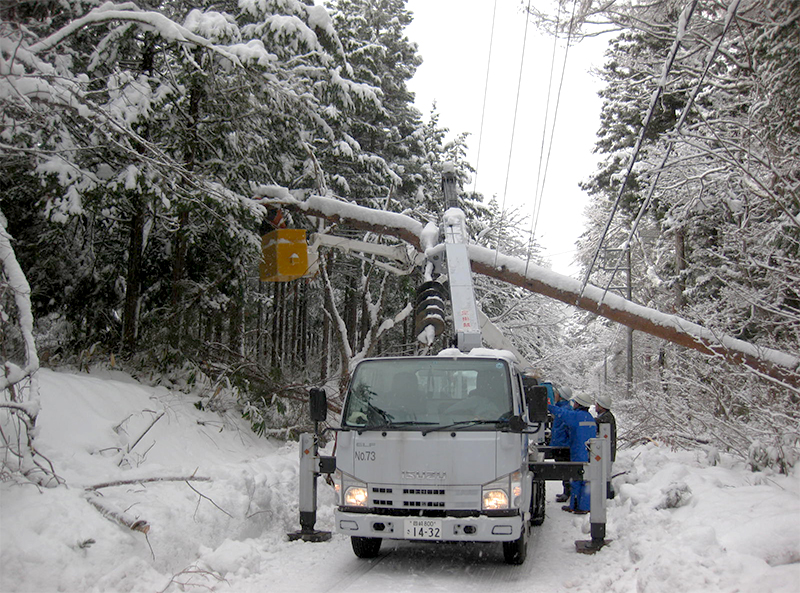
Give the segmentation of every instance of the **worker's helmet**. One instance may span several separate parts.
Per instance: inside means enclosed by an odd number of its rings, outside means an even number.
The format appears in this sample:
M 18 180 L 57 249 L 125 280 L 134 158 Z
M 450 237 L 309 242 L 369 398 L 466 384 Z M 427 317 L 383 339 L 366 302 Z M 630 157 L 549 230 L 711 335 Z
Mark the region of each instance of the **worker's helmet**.
M 612 406 L 612 399 L 610 395 L 606 394 L 601 394 L 596 397 L 596 404 L 604 408 L 605 409 L 610 410 Z
M 559 394 L 562 399 L 569 401 L 572 397 L 572 390 L 570 387 L 566 386 L 560 386 L 559 389 Z
M 594 404 L 591 399 L 587 396 L 581 393 L 574 395 L 571 399 L 579 405 L 583 407 L 589 407 Z

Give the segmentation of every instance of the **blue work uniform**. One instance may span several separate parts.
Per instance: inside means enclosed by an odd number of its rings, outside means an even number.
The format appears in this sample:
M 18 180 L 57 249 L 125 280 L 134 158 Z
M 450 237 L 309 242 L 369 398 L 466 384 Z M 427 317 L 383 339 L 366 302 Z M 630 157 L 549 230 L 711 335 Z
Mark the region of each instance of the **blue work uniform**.
M 587 463 L 589 459 L 586 443 L 588 439 L 597 437 L 597 426 L 594 419 L 587 409 L 583 408 L 576 409 L 564 408 L 553 405 L 548 405 L 548 410 L 553 414 L 554 418 L 560 418 L 569 429 L 570 461 Z M 571 498 L 570 505 L 573 510 L 590 511 L 590 490 L 585 480 L 572 480 L 571 485 Z
M 569 447 L 569 428 L 560 416 L 554 416 L 551 430 L 550 447 Z M 569 457 L 566 451 L 554 452 L 553 457 L 555 461 L 568 461 Z M 568 497 L 571 491 L 570 481 L 562 480 L 563 494 L 558 496 Z M 553 405 L 563 408 L 571 408 L 569 400 L 560 399 Z
M 569 446 L 569 428 L 562 418 L 554 415 L 551 433 L 550 446 L 555 447 L 565 447 Z M 555 405 L 556 406 L 562 408 L 571 408 L 569 400 L 560 399 Z

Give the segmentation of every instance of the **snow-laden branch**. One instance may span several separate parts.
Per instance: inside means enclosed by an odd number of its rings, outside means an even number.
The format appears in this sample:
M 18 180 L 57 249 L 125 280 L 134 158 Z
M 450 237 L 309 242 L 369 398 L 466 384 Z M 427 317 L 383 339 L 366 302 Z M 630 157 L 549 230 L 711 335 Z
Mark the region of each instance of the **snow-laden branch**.
M 254 191 L 256 200 L 264 205 L 284 206 L 304 213 L 309 216 L 322 218 L 334 223 L 343 223 L 354 228 L 383 235 L 394 236 L 408 243 L 420 252 L 424 250 L 423 239 L 426 235 L 423 224 L 408 216 L 402 214 L 368 208 L 333 198 L 313 195 L 305 199 L 298 197 L 287 189 L 279 186 L 258 186 Z
M 0 391 L 3 391 L 29 377 L 39 368 L 39 360 L 33 333 L 33 317 L 30 298 L 31 290 L 28 282 L 16 258 L 11 242 L 11 238 L 6 229 L 5 219 L 0 212 L 0 262 L 4 279 L 13 296 L 17 311 L 19 328 L 23 339 L 25 350 L 25 362 L 23 368 L 9 361 L 3 361 L 4 372 L 0 380 Z M 33 388 L 30 401 L 34 406 L 38 405 L 38 395 Z
M 36 54 L 48 51 L 59 44 L 66 38 L 89 25 L 119 20 L 124 21 L 135 22 L 152 27 L 164 38 L 178 42 L 201 46 L 216 51 L 236 64 L 240 64 L 238 56 L 225 47 L 214 44 L 207 39 L 194 33 L 187 28 L 176 23 L 162 14 L 156 12 L 140 10 L 133 2 L 118 4 L 111 2 L 106 3 L 92 10 L 84 16 L 71 22 L 66 26 L 44 39 L 28 47 L 29 51 Z
M 800 388 L 800 357 L 772 349 L 760 347 L 729 336 L 721 335 L 690 321 L 637 304 L 592 285 L 587 285 L 582 294 L 580 281 L 487 248 L 470 245 L 469 250 L 473 271 L 489 276 L 596 314 L 629 327 L 709 355 L 720 356 L 731 362 L 744 365 L 762 375 L 794 388 Z M 287 189 L 274 186 L 261 186 L 256 192 L 258 201 L 265 205 L 277 205 L 336 222 L 345 222 L 351 227 L 396 237 L 409 243 L 417 250 L 430 254 L 441 247 L 431 246 L 433 234 L 420 223 L 407 215 L 381 211 L 330 198 L 315 196 L 304 199 L 291 193 Z

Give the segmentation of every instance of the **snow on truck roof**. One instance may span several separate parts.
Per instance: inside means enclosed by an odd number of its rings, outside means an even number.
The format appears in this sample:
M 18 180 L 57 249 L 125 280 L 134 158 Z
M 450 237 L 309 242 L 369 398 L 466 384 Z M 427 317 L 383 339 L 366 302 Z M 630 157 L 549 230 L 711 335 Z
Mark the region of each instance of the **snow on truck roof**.
M 511 351 L 499 349 L 479 348 L 475 348 L 466 353 L 461 351 L 456 348 L 447 348 L 432 356 L 403 356 L 383 357 L 369 358 L 363 359 L 358 362 L 376 361 L 397 360 L 404 359 L 408 360 L 413 359 L 438 358 L 487 358 L 504 360 L 513 366 L 518 366 L 519 362 L 517 358 Z
M 455 348 L 449 348 L 441 351 L 436 355 L 440 357 L 449 357 L 454 358 L 465 357 L 496 358 L 504 359 L 512 365 L 515 365 L 519 363 L 518 359 L 511 351 L 507 350 L 483 348 L 474 348 L 469 353 L 465 353 Z

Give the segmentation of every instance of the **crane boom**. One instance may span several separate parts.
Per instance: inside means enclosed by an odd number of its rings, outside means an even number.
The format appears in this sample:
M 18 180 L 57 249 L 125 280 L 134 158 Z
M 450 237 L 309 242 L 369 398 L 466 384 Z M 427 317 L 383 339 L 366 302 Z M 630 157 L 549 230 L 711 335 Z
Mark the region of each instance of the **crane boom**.
M 457 206 L 458 185 L 453 165 L 446 165 L 442 177 L 442 188 L 445 199 L 446 209 L 442 217 L 442 225 L 445 247 L 446 271 L 449 287 L 451 310 L 457 346 L 463 353 L 482 346 L 482 335 L 472 279 L 472 273 L 468 249 L 469 235 L 466 225 L 465 213 Z

